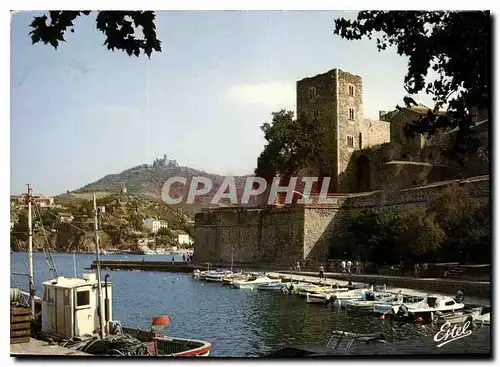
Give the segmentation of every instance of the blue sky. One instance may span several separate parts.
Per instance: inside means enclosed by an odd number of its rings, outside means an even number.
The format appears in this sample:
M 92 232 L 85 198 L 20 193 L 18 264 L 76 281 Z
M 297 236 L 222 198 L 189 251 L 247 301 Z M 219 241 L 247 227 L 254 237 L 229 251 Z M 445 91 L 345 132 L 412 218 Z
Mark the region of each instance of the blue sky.
M 152 161 L 166 153 L 180 164 L 222 175 L 250 174 L 256 165 L 256 160 L 265 144 L 260 125 L 269 120 L 271 112 L 284 108 L 295 110 L 295 80 L 337 68 L 363 76 L 365 118 L 378 118 L 378 110 L 389 110 L 402 101 L 404 95 L 403 82 L 408 62 L 393 50 L 378 53 L 375 41 L 346 41 L 333 34 L 333 20 L 340 16 L 355 17 L 355 13 L 326 11 L 238 12 L 209 11 L 205 12 L 186 12 L 172 11 L 157 13 L 157 30 L 164 51 L 151 57 L 129 58 L 125 53 L 108 51 L 103 45 L 104 35 L 96 30 L 93 15 L 79 19 L 72 34 L 68 33 L 67 41 L 56 50 L 49 46 L 31 44 L 28 26 L 35 12 L 16 13 L 11 19 L 11 193 L 20 193 L 30 181 L 37 192 L 53 195 L 78 188 L 101 177 Z M 430 105 L 430 97 L 422 95 L 418 102 Z

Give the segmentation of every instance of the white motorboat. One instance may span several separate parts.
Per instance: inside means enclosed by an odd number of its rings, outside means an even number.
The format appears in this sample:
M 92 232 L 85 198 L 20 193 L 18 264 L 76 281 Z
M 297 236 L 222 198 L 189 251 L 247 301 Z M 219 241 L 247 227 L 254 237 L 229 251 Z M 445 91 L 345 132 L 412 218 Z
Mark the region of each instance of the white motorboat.
M 398 306 L 393 306 L 391 310 L 393 314 L 401 318 L 405 318 L 416 319 L 420 317 L 427 321 L 433 320 L 436 312 L 445 313 L 451 311 L 456 311 L 464 308 L 466 306 L 461 301 L 457 301 L 451 297 L 434 294 L 428 294 L 422 301 L 413 303 L 404 303 Z
M 261 284 L 281 283 L 281 279 L 272 279 L 266 276 L 262 276 L 258 277 L 257 276 L 253 276 L 245 280 L 241 280 L 235 281 L 233 283 L 233 287 L 240 289 L 252 289 Z

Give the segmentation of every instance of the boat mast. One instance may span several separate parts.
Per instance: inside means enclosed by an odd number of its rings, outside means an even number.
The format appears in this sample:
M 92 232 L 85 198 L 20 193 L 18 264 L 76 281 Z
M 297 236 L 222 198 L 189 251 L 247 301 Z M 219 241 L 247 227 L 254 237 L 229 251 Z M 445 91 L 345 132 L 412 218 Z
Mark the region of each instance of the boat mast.
M 98 294 L 97 299 L 99 307 L 100 331 L 100 336 L 102 340 L 104 337 L 104 313 L 102 299 L 102 287 L 101 283 L 100 262 L 99 235 L 98 228 L 98 213 L 95 194 L 93 195 L 94 213 L 94 226 L 95 232 L 96 254 L 96 268 L 98 284 Z
M 33 260 L 33 242 L 32 219 L 31 207 L 32 201 L 32 189 L 31 184 L 27 184 L 28 191 L 27 195 L 28 209 L 28 246 L 29 268 L 29 284 L 30 304 L 32 317 L 36 316 L 35 315 L 35 294 L 36 294 L 34 281 Z

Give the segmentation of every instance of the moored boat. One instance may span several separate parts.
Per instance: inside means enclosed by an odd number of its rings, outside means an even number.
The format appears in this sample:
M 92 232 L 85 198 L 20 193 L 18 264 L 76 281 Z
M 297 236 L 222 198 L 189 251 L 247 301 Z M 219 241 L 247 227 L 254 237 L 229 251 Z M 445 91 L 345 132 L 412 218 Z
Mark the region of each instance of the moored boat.
M 234 282 L 233 285 L 235 288 L 242 289 L 252 289 L 256 287 L 260 284 L 282 283 L 280 279 L 272 279 L 266 276 L 253 276 L 245 280 L 239 280 Z
M 215 271 L 206 273 L 205 275 L 205 279 L 206 281 L 217 282 L 222 282 L 222 279 L 227 276 L 232 274 L 232 272 L 227 270 L 217 270 Z
M 222 280 L 222 284 L 227 285 L 232 285 L 234 281 L 239 280 L 243 280 L 247 279 L 251 276 L 249 273 L 245 273 L 239 272 L 241 273 L 235 273 L 226 275 Z
M 444 296 L 435 294 L 428 294 L 422 301 L 413 303 L 404 303 L 400 305 L 392 307 L 388 314 L 393 314 L 400 319 L 413 320 L 420 318 L 426 321 L 432 321 L 435 317 L 436 312 L 444 313 L 452 311 L 457 311 L 462 309 L 466 306 L 461 301 L 448 296 Z

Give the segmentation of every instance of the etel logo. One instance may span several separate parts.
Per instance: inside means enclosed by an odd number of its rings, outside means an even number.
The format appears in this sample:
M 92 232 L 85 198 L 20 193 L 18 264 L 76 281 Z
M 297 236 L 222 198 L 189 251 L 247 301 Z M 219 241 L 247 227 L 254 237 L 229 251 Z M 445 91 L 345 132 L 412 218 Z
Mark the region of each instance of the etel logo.
M 467 321 L 461 326 L 454 325 L 451 329 L 451 323 L 447 322 L 441 326 L 440 331 L 434 335 L 434 341 L 442 343 L 437 345 L 438 348 L 449 343 L 454 341 L 468 336 L 472 334 L 472 330 L 469 329 L 471 325 L 471 321 Z

